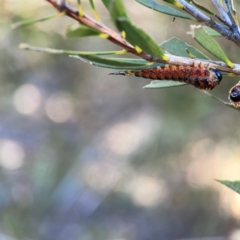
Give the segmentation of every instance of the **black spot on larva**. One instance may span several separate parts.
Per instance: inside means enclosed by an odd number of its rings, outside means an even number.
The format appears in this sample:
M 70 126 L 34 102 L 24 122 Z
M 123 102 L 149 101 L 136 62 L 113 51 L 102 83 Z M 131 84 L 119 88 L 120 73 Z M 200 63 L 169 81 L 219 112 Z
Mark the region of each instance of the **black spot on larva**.
M 231 89 L 230 96 L 229 96 L 232 101 L 235 102 L 240 102 L 240 86 L 235 86 L 235 87 Z

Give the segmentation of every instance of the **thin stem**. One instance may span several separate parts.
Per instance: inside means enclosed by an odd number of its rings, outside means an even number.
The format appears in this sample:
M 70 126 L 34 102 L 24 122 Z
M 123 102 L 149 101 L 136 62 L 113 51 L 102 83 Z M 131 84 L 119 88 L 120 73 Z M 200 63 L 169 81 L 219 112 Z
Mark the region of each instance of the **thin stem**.
M 238 27 L 234 19 L 233 13 L 232 12 L 231 5 L 229 1 L 230 0 L 225 0 L 225 3 L 227 7 L 228 11 L 228 15 L 232 23 L 234 30 L 239 32 L 238 29 Z
M 240 33 L 235 31 L 230 30 L 223 26 L 219 23 L 215 21 L 214 21 L 209 17 L 184 0 L 179 0 L 179 1 L 184 7 L 183 11 L 184 10 L 185 11 L 195 18 L 200 22 L 201 22 L 220 33 L 223 36 L 234 42 L 236 45 L 240 47 Z
M 221 17 L 216 14 L 214 16 L 222 23 L 230 28 L 231 28 L 231 25 L 227 24 L 229 23 L 227 22 L 221 18 Z
M 240 64 L 234 64 L 236 68 L 232 69 L 227 67 L 226 64 L 220 61 L 206 60 L 202 60 L 193 58 L 189 58 L 167 54 L 165 55 L 170 58 L 169 59 L 168 64 L 172 65 L 191 66 L 201 65 L 203 67 L 208 68 L 210 67 L 224 72 L 233 73 L 237 75 L 240 75 Z M 105 55 L 120 54 L 124 54 L 128 52 L 126 50 L 114 51 L 92 52 L 77 51 L 67 50 L 58 49 L 46 48 L 31 46 L 27 44 L 22 44 L 18 45 L 21 49 L 34 51 L 52 53 L 50 54 L 55 54 L 86 55 Z M 165 63 L 164 62 L 164 61 L 156 58 L 153 62 Z
M 218 101 L 225 105 L 234 109 L 237 109 L 235 108 L 234 108 L 233 104 L 232 104 L 228 102 L 224 101 L 221 99 L 212 94 L 207 91 L 203 90 L 200 90 L 201 92 L 205 94 Z
M 227 26 L 230 28 L 232 27 L 232 24 L 230 19 L 227 13 L 224 8 L 219 2 L 218 0 L 211 0 L 213 5 L 223 19 L 219 19 L 219 18 L 217 15 L 216 17 Z
M 124 39 L 117 33 L 111 29 L 107 27 L 101 23 L 92 18 L 85 14 L 82 15 L 84 16 L 79 16 L 78 11 L 75 7 L 66 2 L 64 6 L 63 7 L 61 6 L 66 13 L 66 15 L 74 19 L 80 23 L 84 25 L 94 29 L 100 32 L 108 35 L 108 40 L 120 46 L 125 49 L 134 54 L 138 54 L 137 53 L 133 46 Z M 45 0 L 50 3 L 59 11 L 60 11 L 59 6 L 56 0 Z

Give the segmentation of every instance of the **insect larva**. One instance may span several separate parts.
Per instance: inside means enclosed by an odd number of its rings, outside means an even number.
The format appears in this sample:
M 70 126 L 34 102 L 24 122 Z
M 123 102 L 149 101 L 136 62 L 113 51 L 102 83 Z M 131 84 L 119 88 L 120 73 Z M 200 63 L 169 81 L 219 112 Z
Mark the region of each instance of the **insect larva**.
M 193 85 L 197 88 L 207 90 L 211 90 L 215 88 L 221 82 L 222 76 L 221 72 L 215 69 L 209 69 L 204 67 L 198 66 L 166 66 L 162 67 L 159 67 L 151 69 L 135 70 L 129 70 L 123 71 L 116 73 L 111 74 L 118 75 L 125 75 L 141 77 L 156 80 L 169 80 L 183 82 Z
M 239 108 L 240 106 L 240 80 L 235 86 L 230 89 L 229 93 L 229 97 L 228 97 L 231 103 L 233 103 L 234 107 Z

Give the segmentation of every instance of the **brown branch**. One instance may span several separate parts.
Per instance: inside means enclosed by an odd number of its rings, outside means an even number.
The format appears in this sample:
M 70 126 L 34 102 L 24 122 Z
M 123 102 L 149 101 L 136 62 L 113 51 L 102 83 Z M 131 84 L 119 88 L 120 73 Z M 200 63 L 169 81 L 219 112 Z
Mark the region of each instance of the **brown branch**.
M 194 58 L 194 59 L 169 54 L 165 54 L 169 59 L 168 63 L 171 65 L 179 65 L 192 66 L 201 64 L 202 67 L 204 67 L 208 68 L 209 66 L 212 68 L 217 69 L 224 72 L 232 73 L 240 75 L 240 64 L 238 64 L 234 63 L 235 67 L 234 69 L 228 68 L 224 63 L 220 61 L 208 60 L 203 60 Z M 84 52 L 80 51 L 65 50 L 61 49 L 44 48 L 40 47 L 32 46 L 28 44 L 23 43 L 19 45 L 19 48 L 26 50 L 41 52 L 49 53 L 52 54 L 56 54 L 79 55 L 83 54 L 84 56 Z M 116 54 L 116 51 L 112 51 L 106 52 L 102 52 L 102 54 L 99 54 L 100 52 L 96 54 L 100 55 Z M 93 54 L 93 52 L 88 52 L 88 54 Z
M 192 66 L 201 63 L 202 67 L 207 67 L 211 64 L 211 67 L 225 72 L 234 73 L 240 75 L 240 65 L 236 64 L 234 69 L 228 68 L 226 64 L 222 62 L 209 60 L 194 59 L 190 58 L 181 57 L 169 54 L 165 54 L 170 58 L 167 62 L 159 58 L 153 56 L 145 52 L 138 53 L 133 46 L 129 43 L 117 33 L 111 29 L 99 22 L 90 17 L 85 14 L 83 16 L 79 16 L 78 10 L 67 2 L 62 5 L 58 5 L 57 0 L 45 0 L 50 3 L 60 12 L 65 11 L 66 15 L 74 19 L 80 23 L 96 30 L 109 36 L 107 39 L 113 43 L 123 48 L 129 52 L 141 58 L 151 62 L 167 63 L 173 65 L 181 65 Z M 202 15 L 196 14 L 193 15 L 198 19 L 202 19 Z M 209 21 L 210 17 L 207 17 Z
M 62 6 L 58 5 L 57 0 L 45 0 L 50 3 L 59 11 L 65 11 L 66 15 L 74 19 L 80 23 L 84 25 L 94 29 L 109 36 L 107 39 L 113 43 L 127 50 L 127 51 L 147 60 L 150 61 L 152 60 L 152 56 L 144 52 L 143 52 L 139 54 L 131 44 L 129 43 L 117 33 L 111 29 L 92 18 L 85 14 L 83 16 L 79 16 L 78 11 L 77 9 L 66 2 L 64 6 Z M 162 60 L 161 60 L 161 62 L 166 62 Z

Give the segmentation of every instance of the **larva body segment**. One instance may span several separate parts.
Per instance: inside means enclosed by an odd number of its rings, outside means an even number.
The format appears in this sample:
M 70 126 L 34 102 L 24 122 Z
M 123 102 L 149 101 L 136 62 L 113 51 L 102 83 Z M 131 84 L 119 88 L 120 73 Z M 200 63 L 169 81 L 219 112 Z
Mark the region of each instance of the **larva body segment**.
M 222 78 L 220 71 L 213 69 L 209 69 L 199 66 L 193 66 L 195 67 L 187 66 L 167 66 L 163 67 L 159 67 L 151 69 L 137 70 L 128 70 L 118 73 L 121 75 L 125 75 L 141 77 L 156 80 L 169 80 L 183 82 L 190 84 L 197 88 L 204 90 L 211 90 L 215 88 L 220 82 Z

